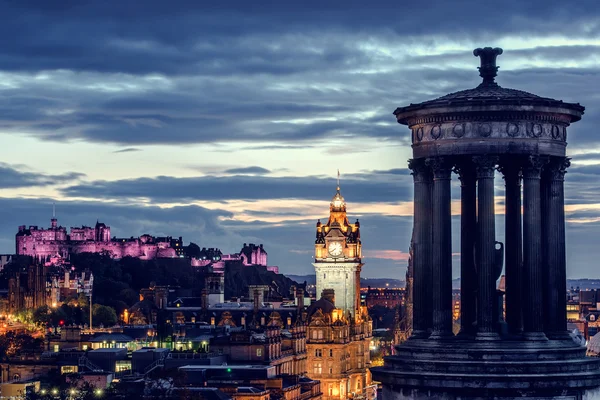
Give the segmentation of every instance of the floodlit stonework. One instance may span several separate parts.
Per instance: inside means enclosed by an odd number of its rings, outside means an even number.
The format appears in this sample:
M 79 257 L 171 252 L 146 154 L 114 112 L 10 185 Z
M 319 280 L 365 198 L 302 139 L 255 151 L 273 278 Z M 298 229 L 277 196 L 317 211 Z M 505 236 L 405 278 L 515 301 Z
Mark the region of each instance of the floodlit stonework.
M 94 227 L 72 227 L 67 234 L 67 228 L 58 225 L 58 220 L 54 216 L 51 220 L 51 226 L 46 229 L 35 226 L 20 226 L 16 238 L 16 254 L 32 256 L 38 259 L 46 260 L 58 256 L 65 259 L 71 254 L 88 252 L 93 253 L 105 253 L 117 259 L 129 256 L 147 260 L 158 258 L 174 258 L 183 256 L 183 243 L 182 238 L 162 237 L 155 237 L 148 235 L 143 235 L 137 238 L 110 238 L 110 227 L 98 221 Z

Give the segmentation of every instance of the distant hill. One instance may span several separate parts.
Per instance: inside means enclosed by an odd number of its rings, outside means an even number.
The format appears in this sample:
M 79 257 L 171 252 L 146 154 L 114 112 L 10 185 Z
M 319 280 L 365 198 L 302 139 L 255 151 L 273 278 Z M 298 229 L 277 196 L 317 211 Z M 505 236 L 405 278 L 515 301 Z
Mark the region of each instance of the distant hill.
M 361 278 L 361 287 L 366 287 L 370 286 L 374 288 L 375 287 L 403 288 L 405 285 L 405 281 L 397 279 L 375 278 Z M 316 285 L 316 275 L 293 275 L 287 274 L 286 276 L 294 281 L 302 283 L 302 282 L 306 281 L 308 285 Z M 390 286 L 386 286 L 387 283 Z

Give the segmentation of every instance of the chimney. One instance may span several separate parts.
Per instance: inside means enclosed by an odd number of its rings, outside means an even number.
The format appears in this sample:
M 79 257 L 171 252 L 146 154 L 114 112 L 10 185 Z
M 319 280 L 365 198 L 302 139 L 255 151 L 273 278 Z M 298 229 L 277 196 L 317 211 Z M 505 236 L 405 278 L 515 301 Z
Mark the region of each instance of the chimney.
M 202 310 L 206 311 L 208 307 L 208 291 L 207 289 L 203 289 L 202 291 L 201 298 L 201 304 Z
M 334 289 L 324 289 L 321 296 L 322 298 L 327 300 L 334 304 L 335 304 L 335 293 Z
M 255 289 L 254 292 L 254 309 L 255 315 L 257 312 L 258 314 L 260 293 L 258 289 Z
M 296 299 L 298 310 L 299 314 L 300 313 L 304 305 L 304 289 L 302 288 L 296 288 Z

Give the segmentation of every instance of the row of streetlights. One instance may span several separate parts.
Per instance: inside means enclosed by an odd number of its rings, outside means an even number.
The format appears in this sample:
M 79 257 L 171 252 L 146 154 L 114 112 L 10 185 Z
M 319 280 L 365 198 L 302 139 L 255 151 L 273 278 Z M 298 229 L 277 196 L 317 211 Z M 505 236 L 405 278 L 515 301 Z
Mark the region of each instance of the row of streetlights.
M 41 389 L 39 394 L 43 395 L 50 394 L 54 396 L 58 396 L 60 393 L 59 389 L 55 388 L 54 388 L 49 391 L 46 389 Z M 97 397 L 103 396 L 104 392 L 101 388 L 98 388 L 94 389 L 94 395 L 99 396 Z M 77 394 L 77 389 L 72 388 L 68 390 L 68 395 L 73 396 Z

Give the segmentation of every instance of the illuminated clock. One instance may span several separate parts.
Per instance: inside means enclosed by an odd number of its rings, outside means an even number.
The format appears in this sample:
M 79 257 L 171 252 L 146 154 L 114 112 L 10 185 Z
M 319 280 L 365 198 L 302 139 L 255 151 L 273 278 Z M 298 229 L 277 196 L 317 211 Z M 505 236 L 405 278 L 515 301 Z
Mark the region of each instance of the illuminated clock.
M 329 254 L 333 256 L 333 257 L 337 257 L 343 254 L 343 248 L 341 243 L 337 242 L 333 242 L 331 243 L 330 243 L 328 248 L 329 252 Z

